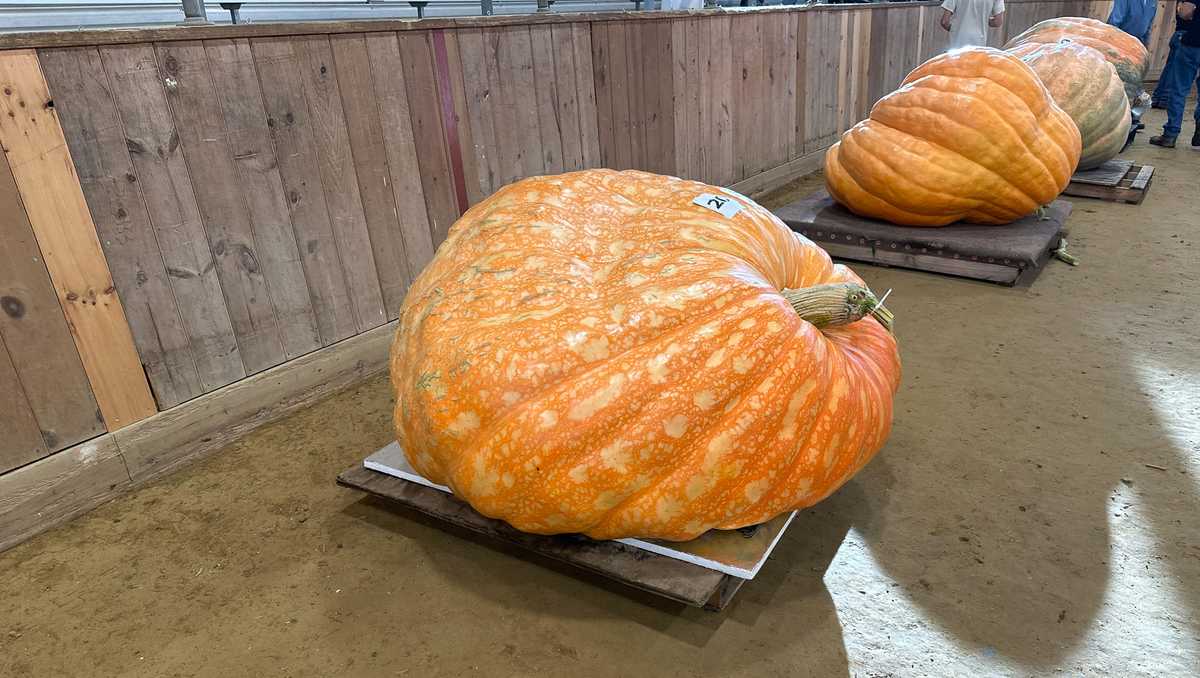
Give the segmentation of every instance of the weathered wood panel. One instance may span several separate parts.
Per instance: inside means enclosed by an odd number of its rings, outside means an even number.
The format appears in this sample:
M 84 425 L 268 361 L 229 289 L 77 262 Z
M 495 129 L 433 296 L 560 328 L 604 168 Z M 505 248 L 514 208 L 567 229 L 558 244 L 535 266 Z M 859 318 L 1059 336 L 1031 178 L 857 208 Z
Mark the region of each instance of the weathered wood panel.
M 0 350 L 0 362 L 11 360 L 12 372 L 0 377 L 0 430 L 4 432 L 0 452 L 0 474 L 12 467 L 103 433 L 104 424 L 27 216 L 14 178 L 4 154 L 0 152 L 0 345 L 6 345 L 8 350 Z
M 373 257 L 372 265 L 376 270 L 388 319 L 395 319 L 411 279 L 393 191 L 394 180 L 388 161 L 386 145 L 380 143 L 384 136 L 380 111 L 374 88 L 374 76 L 365 38 L 360 35 L 350 34 L 331 37 L 331 42 L 336 69 L 341 83 L 340 90 L 354 166 Z M 356 262 L 355 266 L 365 266 L 366 262 Z
M 439 102 L 440 95 L 430 36 L 427 32 L 399 33 L 398 38 L 413 130 L 433 244 L 440 244 L 460 214 L 451 174 L 451 161 L 444 136 L 441 109 Z
M 264 39 L 251 42 L 252 51 L 262 90 L 263 101 L 284 191 L 291 216 L 322 344 L 328 345 L 357 333 L 357 322 L 350 300 L 350 294 L 337 247 L 318 164 L 318 154 L 308 107 L 301 84 L 300 61 L 292 43 L 285 39 Z
M 0 100 L 0 142 L 61 305 L 105 422 L 110 430 L 125 426 L 153 414 L 155 404 L 140 365 L 127 320 L 107 265 L 36 53 L 30 50 L 0 52 L 0 82 L 4 83 Z
M 203 392 L 191 345 L 142 195 L 142 188 L 129 157 L 128 146 L 98 51 L 93 48 L 43 50 L 39 55 L 81 185 L 125 313 L 141 362 L 160 408 L 169 408 Z
M 247 207 L 242 197 L 233 156 L 226 139 L 224 116 L 211 74 L 204 46 L 199 42 L 176 42 L 159 46 L 157 55 L 164 78 L 170 78 L 166 91 L 182 156 L 185 160 L 196 202 L 210 246 L 217 275 L 246 372 L 255 373 L 285 360 L 267 281 L 262 269 Z
M 321 339 L 296 234 L 288 208 L 250 44 L 248 40 L 219 40 L 205 42 L 205 50 L 224 119 L 226 139 L 236 170 L 234 177 L 249 214 L 256 245 L 256 260 L 269 288 L 276 321 L 286 358 L 292 359 L 321 347 Z

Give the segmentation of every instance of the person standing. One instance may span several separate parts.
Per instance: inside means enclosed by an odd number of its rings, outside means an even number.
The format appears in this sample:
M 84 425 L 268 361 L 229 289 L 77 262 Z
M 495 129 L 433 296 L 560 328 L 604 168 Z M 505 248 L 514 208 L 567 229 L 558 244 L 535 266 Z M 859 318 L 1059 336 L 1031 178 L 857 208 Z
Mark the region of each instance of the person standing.
M 1106 22 L 1137 38 L 1145 45 L 1149 45 L 1150 35 L 1157 8 L 1157 0 L 1115 0 L 1112 10 Z
M 1180 40 L 1170 72 L 1169 97 L 1167 104 L 1168 119 L 1163 129 L 1163 134 L 1149 139 L 1150 144 L 1166 148 L 1174 148 L 1181 129 L 1187 96 L 1193 83 L 1200 74 L 1200 21 L 1195 20 L 1196 3 L 1191 1 L 1184 1 L 1177 4 L 1177 16 L 1189 22 Z M 1196 113 L 1196 128 L 1192 136 L 1191 147 L 1200 151 L 1200 109 Z
M 1175 30 L 1169 42 L 1169 52 L 1152 97 L 1152 107 L 1156 109 L 1166 109 L 1170 91 L 1170 74 L 1181 38 L 1186 31 L 1190 22 L 1176 15 Z M 1197 83 L 1198 92 L 1200 92 L 1200 79 Z
M 950 32 L 949 50 L 970 46 L 986 46 L 988 27 L 1002 27 L 1005 8 L 1003 0 L 944 0 L 942 5 L 943 13 L 940 20 L 941 27 Z

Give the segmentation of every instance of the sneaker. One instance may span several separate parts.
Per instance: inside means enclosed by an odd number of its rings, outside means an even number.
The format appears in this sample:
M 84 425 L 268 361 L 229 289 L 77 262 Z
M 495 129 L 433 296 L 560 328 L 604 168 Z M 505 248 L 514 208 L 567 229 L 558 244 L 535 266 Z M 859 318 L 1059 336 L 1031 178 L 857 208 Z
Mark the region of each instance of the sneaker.
M 1175 148 L 1176 144 L 1176 137 L 1162 135 L 1149 138 L 1149 143 L 1152 145 L 1159 146 L 1165 148 Z

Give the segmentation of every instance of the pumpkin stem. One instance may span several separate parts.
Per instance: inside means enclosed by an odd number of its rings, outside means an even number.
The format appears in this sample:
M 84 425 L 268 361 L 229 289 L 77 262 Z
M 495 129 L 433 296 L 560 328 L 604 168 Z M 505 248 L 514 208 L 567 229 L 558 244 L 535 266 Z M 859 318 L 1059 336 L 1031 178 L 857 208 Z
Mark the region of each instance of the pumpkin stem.
M 861 285 L 853 283 L 831 283 L 796 289 L 784 289 L 781 293 L 792 305 L 800 317 L 819 328 L 848 324 L 859 320 L 868 315 L 874 317 L 889 333 L 893 331 L 894 316 L 870 290 Z

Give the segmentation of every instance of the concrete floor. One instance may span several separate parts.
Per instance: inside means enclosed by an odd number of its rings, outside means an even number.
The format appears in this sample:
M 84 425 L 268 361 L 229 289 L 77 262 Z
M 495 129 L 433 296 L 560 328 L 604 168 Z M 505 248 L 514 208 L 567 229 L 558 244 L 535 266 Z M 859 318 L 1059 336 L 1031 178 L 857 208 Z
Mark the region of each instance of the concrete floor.
M 892 298 L 906 371 L 890 442 L 874 462 L 834 497 L 799 517 L 765 568 L 723 615 L 653 601 L 455 537 L 334 486 L 336 473 L 388 441 L 390 406 L 386 381 L 379 378 L 254 434 L 207 461 L 0 555 L 0 675 L 7 676 L 360 676 L 635 676 L 1196 675 L 1200 666 L 1200 322 L 1200 210 L 1197 205 L 1200 153 L 1151 149 L 1142 137 L 1131 157 L 1159 167 L 1150 197 L 1140 208 L 1079 199 L 1069 223 L 1078 269 L 1053 261 L 1030 289 L 1010 289 L 915 272 L 856 267 L 876 290 L 895 289 Z M 820 184 L 810 177 L 790 189 L 798 196 Z

